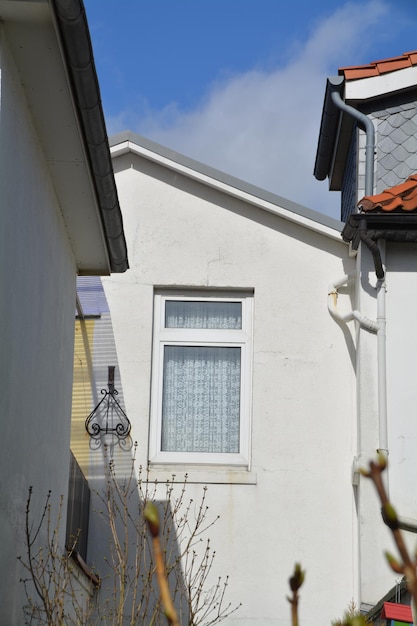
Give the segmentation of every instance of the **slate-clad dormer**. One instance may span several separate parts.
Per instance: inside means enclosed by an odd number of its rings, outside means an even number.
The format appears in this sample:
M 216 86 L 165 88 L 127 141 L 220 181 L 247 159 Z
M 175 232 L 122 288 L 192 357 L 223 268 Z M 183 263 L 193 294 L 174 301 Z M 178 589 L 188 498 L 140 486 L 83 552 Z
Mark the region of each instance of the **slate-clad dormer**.
M 404 182 L 410 175 L 417 171 L 417 50 L 400 56 L 360 66 L 341 68 L 337 77 L 328 79 L 314 173 L 319 180 L 329 179 L 329 189 L 341 191 L 341 219 L 346 222 L 350 214 L 358 212 L 357 204 L 364 195 L 379 194 L 386 189 Z M 371 194 L 366 188 L 366 145 L 369 138 L 360 120 L 348 111 L 349 106 L 372 121 L 374 129 L 373 166 L 373 177 Z M 334 92 L 338 93 L 346 109 L 341 109 L 334 101 Z

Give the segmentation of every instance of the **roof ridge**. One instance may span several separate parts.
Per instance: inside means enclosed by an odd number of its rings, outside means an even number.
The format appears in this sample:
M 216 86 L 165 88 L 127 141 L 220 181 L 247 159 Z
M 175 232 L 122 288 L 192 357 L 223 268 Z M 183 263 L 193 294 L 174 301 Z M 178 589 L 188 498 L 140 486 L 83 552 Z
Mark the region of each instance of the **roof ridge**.
M 302 220 L 307 220 L 318 225 L 322 228 L 331 229 L 339 233 L 343 225 L 339 220 L 313 209 L 281 196 L 272 191 L 260 187 L 214 167 L 194 159 L 142 136 L 132 131 L 126 130 L 109 137 L 109 142 L 113 158 L 116 153 L 116 146 L 126 143 L 131 143 L 166 160 L 217 182 L 241 193 L 249 195 L 263 203 L 267 203 L 284 210 L 288 215 L 292 214 Z
M 375 76 L 411 67 L 417 65 L 417 50 L 413 50 L 400 55 L 378 60 L 365 64 L 349 66 L 339 68 L 339 75 L 344 75 L 346 80 L 353 80 Z

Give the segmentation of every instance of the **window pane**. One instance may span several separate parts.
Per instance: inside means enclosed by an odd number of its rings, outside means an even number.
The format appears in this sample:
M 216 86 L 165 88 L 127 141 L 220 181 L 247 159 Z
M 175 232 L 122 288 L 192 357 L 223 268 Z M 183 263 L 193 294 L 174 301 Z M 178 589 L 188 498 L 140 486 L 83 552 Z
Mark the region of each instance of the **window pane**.
M 162 411 L 162 434 L 161 451 L 192 452 L 239 453 L 240 407 L 241 348 L 235 347 L 164 346 L 164 373 Z
M 219 302 L 197 301 L 166 301 L 165 308 L 165 328 L 215 329 L 242 329 L 242 302 Z

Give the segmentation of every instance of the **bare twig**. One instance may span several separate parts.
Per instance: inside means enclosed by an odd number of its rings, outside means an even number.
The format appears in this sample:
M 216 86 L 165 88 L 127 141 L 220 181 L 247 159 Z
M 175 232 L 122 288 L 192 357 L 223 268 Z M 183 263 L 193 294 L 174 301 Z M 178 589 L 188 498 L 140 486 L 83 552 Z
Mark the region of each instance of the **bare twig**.
M 380 452 L 376 462 L 370 461 L 368 470 L 361 469 L 362 475 L 371 479 L 375 486 L 381 503 L 381 510 L 384 523 L 389 527 L 401 558 L 401 563 L 393 556 L 387 552 L 386 557 L 391 568 L 394 572 L 403 574 L 406 578 L 407 582 L 407 586 L 413 598 L 414 607 L 417 607 L 417 588 L 416 557 L 411 558 L 405 544 L 403 536 L 399 526 L 399 522 L 397 514 L 389 499 L 382 477 L 383 472 L 387 466 L 387 458 Z
M 76 549 L 78 537 L 73 538 L 67 552 L 60 544 L 60 533 L 62 498 L 57 516 L 52 513 L 49 493 L 39 521 L 35 525 L 31 519 L 32 489 L 29 493 L 26 510 L 26 556 L 20 560 L 28 576 L 23 581 L 27 599 L 26 615 L 28 623 L 52 626 L 67 624 L 84 624 L 88 626 L 107 624 L 114 626 L 145 624 L 149 626 L 162 626 L 168 616 L 173 626 L 178 626 L 182 622 L 192 626 L 214 626 L 240 607 L 225 602 L 228 578 L 219 578 L 211 587 L 209 581 L 215 555 L 208 538 L 204 544 L 202 535 L 218 520 L 209 518 L 205 486 L 200 500 L 196 502 L 186 497 L 187 479 L 177 487 L 174 476 L 163 485 L 149 481 L 149 469 L 140 469 L 138 479 L 135 475 L 135 457 L 129 471 L 120 481 L 112 461 L 107 462 L 105 489 L 96 495 L 101 503 L 94 511 L 104 522 L 108 530 L 108 556 L 104 557 L 104 565 L 110 569 L 100 577 L 101 589 L 93 604 L 89 595 L 82 599 L 73 587 L 74 579 L 71 555 Z M 159 533 L 157 539 L 149 535 L 143 513 L 144 504 L 158 501 L 160 512 Z M 158 581 L 163 591 L 158 593 Z
M 305 571 L 301 569 L 301 565 L 299 563 L 295 563 L 294 572 L 289 581 L 290 588 L 292 595 L 287 598 L 291 605 L 291 612 L 292 626 L 299 626 L 298 617 L 298 607 L 299 597 L 298 592 L 304 581 L 305 577 Z
M 144 514 L 152 538 L 154 553 L 156 564 L 156 571 L 161 598 L 165 613 L 169 624 L 173 626 L 180 626 L 178 615 L 173 603 L 170 592 L 167 577 L 159 533 L 159 517 L 157 507 L 151 502 L 147 502 L 144 510 Z
M 34 489 L 30 488 L 27 499 L 25 521 L 25 533 L 26 555 L 17 557 L 21 564 L 28 574 L 28 578 L 20 579 L 24 586 L 27 601 L 24 611 L 26 623 L 35 624 L 45 624 L 49 626 L 60 626 L 64 623 L 73 624 L 87 623 L 90 612 L 89 598 L 74 590 L 73 567 L 71 563 L 71 557 L 76 547 L 78 537 L 72 538 L 72 544 L 67 552 L 60 542 L 60 529 L 62 521 L 63 498 L 61 495 L 55 521 L 51 509 L 51 492 L 47 495 L 44 506 L 36 526 L 31 518 L 31 503 Z

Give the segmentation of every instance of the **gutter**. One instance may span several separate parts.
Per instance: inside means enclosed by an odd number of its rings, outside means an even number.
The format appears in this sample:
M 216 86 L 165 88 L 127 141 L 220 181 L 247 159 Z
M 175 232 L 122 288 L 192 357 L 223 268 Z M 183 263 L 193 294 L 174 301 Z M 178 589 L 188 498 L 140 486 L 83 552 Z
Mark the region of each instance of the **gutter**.
M 334 76 L 327 79 L 325 96 L 322 115 L 318 144 L 314 169 L 314 175 L 317 180 L 325 180 L 327 176 L 331 180 L 335 163 L 337 159 L 335 148 L 336 143 L 346 140 L 341 123 L 341 111 L 354 118 L 366 133 L 366 183 L 365 195 L 373 195 L 375 135 L 374 127 L 371 120 L 357 109 L 349 105 L 344 101 L 345 81 L 343 76 Z M 331 187 L 340 190 L 339 186 L 335 187 L 331 185 Z M 346 141 L 351 141 L 349 136 Z
M 79 121 L 81 133 L 83 138 L 97 199 L 99 212 L 104 232 L 112 272 L 119 273 L 125 272 L 129 266 L 122 217 L 112 165 L 97 75 L 93 55 L 92 47 L 83 0 L 50 0 L 50 4 L 60 38 Z
M 324 180 L 329 176 L 333 166 L 333 161 L 334 147 L 339 130 L 340 124 L 340 112 L 332 98 L 332 95 L 335 91 L 341 95 L 344 91 L 344 77 L 340 76 L 327 78 L 325 98 L 323 108 L 316 158 L 314 169 L 314 175 L 317 180 Z

